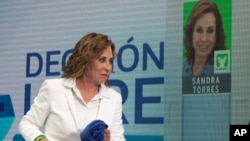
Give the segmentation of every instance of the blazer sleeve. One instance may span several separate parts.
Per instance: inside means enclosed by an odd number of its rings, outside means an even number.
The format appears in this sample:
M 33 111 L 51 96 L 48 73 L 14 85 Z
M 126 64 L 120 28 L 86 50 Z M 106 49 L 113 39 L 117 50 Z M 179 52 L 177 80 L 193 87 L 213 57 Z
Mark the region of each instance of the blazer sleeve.
M 20 122 L 18 127 L 20 132 L 25 139 L 27 141 L 34 141 L 34 139 L 38 136 L 42 134 L 44 134 L 40 129 L 44 124 L 48 115 L 50 112 L 50 107 L 49 88 L 47 80 L 45 80 L 42 85 L 37 95 L 34 99 L 34 101 L 30 109 L 22 118 Z

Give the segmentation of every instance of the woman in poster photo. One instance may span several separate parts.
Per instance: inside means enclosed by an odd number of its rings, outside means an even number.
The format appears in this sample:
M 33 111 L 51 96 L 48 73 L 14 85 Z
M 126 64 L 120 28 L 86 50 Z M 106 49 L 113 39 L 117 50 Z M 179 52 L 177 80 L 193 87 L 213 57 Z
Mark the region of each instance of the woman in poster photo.
M 219 50 L 226 50 L 225 43 L 225 35 L 224 31 L 222 18 L 219 10 L 217 4 L 212 2 L 208 0 L 200 0 L 195 6 L 190 15 L 188 19 L 187 24 L 184 28 L 184 44 L 186 51 L 186 59 L 183 63 L 183 76 L 206 76 L 214 74 L 214 51 Z

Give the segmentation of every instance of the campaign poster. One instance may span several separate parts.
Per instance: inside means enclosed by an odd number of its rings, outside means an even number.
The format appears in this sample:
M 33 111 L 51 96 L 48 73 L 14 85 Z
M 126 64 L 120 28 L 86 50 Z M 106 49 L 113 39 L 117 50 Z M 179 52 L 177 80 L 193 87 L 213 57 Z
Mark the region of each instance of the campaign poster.
M 195 1 L 189 2 L 184 2 L 183 7 L 183 52 L 182 56 L 183 60 L 182 69 L 182 94 L 206 94 L 231 93 L 231 87 L 232 49 L 231 43 L 232 21 L 232 2 L 230 1 L 225 2 L 217 0 L 213 0 L 212 3 L 206 2 Z

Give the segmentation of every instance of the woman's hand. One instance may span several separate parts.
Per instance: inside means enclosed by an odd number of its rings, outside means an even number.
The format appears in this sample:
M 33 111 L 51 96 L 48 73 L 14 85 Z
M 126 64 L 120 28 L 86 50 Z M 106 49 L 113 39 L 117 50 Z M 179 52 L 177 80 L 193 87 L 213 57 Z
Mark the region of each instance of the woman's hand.
M 104 141 L 110 141 L 110 130 L 109 129 L 105 129 L 104 132 Z

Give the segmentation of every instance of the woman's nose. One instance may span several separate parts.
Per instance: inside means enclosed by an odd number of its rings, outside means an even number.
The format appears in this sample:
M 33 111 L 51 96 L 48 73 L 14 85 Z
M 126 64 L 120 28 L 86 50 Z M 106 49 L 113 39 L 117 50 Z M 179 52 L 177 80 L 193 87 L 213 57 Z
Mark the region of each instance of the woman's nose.
M 208 35 L 205 33 L 204 32 L 201 36 L 201 40 L 203 41 L 207 41 L 208 39 Z
M 109 73 L 111 71 L 112 65 L 108 62 L 106 62 L 105 65 L 105 71 L 106 69 Z
M 205 33 L 203 34 L 202 35 L 201 40 L 203 41 L 207 41 L 208 37 L 207 39 L 207 34 Z

